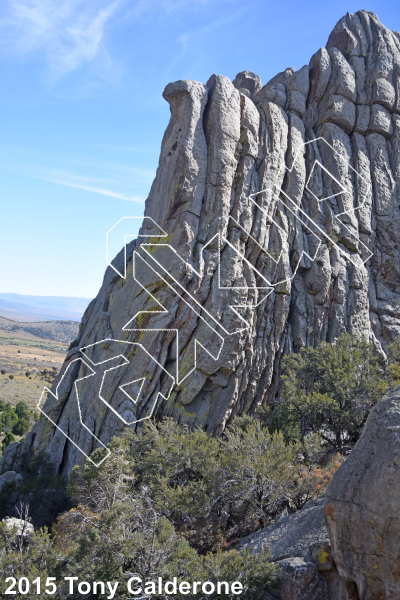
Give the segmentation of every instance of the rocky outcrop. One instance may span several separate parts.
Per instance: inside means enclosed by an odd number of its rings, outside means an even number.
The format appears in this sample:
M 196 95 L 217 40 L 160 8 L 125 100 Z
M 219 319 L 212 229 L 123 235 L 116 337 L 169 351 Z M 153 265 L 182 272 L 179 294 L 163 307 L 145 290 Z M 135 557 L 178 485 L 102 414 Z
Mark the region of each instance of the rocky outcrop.
M 343 580 L 339 574 L 332 556 L 329 536 L 324 520 L 324 500 L 322 499 L 307 504 L 303 509 L 290 515 L 283 517 L 276 522 L 261 530 L 242 539 L 237 548 L 239 552 L 247 548 L 254 554 L 269 546 L 272 555 L 271 560 L 279 565 L 280 586 L 269 593 L 268 600 L 349 600 L 358 600 L 354 583 Z
M 311 558 L 325 552 L 329 541 L 328 532 L 324 521 L 323 498 L 306 504 L 304 508 L 287 516 L 282 517 L 270 525 L 242 539 L 237 547 L 238 552 L 248 548 L 253 553 L 261 552 L 264 548 L 269 547 L 273 562 L 292 557 Z M 324 562 L 330 562 L 327 557 Z
M 285 559 L 278 562 L 280 568 L 278 573 L 279 583 L 279 587 L 272 593 L 268 593 L 267 600 L 328 600 L 328 595 L 326 583 L 318 571 L 317 567 L 313 562 L 294 557 Z
M 32 524 L 25 520 L 11 517 L 7 517 L 7 518 L 3 520 L 8 530 L 15 530 L 15 534 L 18 536 L 23 536 L 29 542 L 29 536 L 34 532 L 34 528 Z
M 341 577 L 349 582 L 355 582 L 360 600 L 396 599 L 400 597 L 400 565 L 399 550 L 400 528 L 399 510 L 400 500 L 399 456 L 400 448 L 400 386 L 387 394 L 371 412 L 361 436 L 352 453 L 335 474 L 327 490 L 325 507 L 326 521 L 330 536 L 334 560 Z
M 385 28 L 374 14 L 363 11 L 341 18 L 325 45 L 298 71 L 289 68 L 262 87 L 260 77 L 245 70 L 232 82 L 225 76 L 213 75 L 206 84 L 182 80 L 168 85 L 163 93 L 171 109 L 171 118 L 163 139 L 158 170 L 148 198 L 139 237 L 121 252 L 106 272 L 103 285 L 82 319 L 76 347 L 70 351 L 60 374 L 43 404 L 43 414 L 23 444 L 12 448 L 5 458 L 7 468 L 18 469 L 18 463 L 34 449 L 46 448 L 59 472 L 66 474 L 127 424 L 155 415 L 169 415 L 191 426 L 200 426 L 216 436 L 236 414 L 250 411 L 263 402 L 273 403 L 278 395 L 281 355 L 324 340 L 332 341 L 344 331 L 369 338 L 382 353 L 400 331 L 400 35 Z M 127 220 L 124 235 L 132 233 Z

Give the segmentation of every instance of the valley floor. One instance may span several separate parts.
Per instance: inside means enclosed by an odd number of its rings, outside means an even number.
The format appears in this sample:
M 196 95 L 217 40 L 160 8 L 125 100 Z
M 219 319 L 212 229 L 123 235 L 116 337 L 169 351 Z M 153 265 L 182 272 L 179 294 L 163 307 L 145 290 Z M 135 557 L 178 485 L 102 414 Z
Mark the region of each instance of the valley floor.
M 0 399 L 6 403 L 10 402 L 14 406 L 21 401 L 26 402 L 30 409 L 35 410 L 44 386 L 50 384 L 40 376 L 43 369 L 55 369 L 58 373 L 65 358 L 67 349 L 65 344 L 49 340 L 45 340 L 29 334 L 18 332 L 18 336 L 9 331 L 0 330 L 0 371 L 6 371 L 0 374 Z M 29 371 L 29 376 L 24 375 Z M 9 379 L 11 374 L 13 378 Z

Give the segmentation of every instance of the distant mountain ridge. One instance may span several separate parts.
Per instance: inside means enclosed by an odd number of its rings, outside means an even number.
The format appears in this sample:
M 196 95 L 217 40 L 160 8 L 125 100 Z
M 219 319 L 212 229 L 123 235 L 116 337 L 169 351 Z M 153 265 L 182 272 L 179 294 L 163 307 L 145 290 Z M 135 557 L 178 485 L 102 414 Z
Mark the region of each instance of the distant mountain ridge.
M 23 322 L 35 322 L 56 320 L 69 321 L 80 321 L 86 308 L 91 299 L 75 297 L 49 296 L 41 296 L 23 295 L 12 293 L 0 293 L 0 315 L 8 319 Z
M 79 324 L 77 321 L 69 320 L 58 320 L 43 322 L 32 322 L 28 323 L 24 322 L 18 322 L 1 317 L 0 318 L 0 332 L 10 332 L 17 333 L 22 332 L 27 333 L 38 338 L 60 342 L 68 345 L 77 337 L 79 329 Z

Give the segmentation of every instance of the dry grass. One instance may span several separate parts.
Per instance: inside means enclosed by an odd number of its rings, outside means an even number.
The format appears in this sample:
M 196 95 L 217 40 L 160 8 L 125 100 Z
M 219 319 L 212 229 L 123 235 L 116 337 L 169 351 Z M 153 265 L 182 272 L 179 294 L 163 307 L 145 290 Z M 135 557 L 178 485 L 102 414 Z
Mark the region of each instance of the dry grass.
M 45 368 L 55 367 L 58 372 L 66 356 L 65 344 L 42 339 L 28 334 L 21 336 L 19 331 L 19 337 L 13 336 L 12 332 L 0 330 L 0 370 L 4 370 L 6 374 L 0 374 L 0 399 L 15 405 L 22 400 L 35 411 L 44 386 L 49 384 L 40 377 L 40 372 Z M 26 371 L 30 373 L 30 378 L 25 375 Z M 11 374 L 14 379 L 9 379 Z

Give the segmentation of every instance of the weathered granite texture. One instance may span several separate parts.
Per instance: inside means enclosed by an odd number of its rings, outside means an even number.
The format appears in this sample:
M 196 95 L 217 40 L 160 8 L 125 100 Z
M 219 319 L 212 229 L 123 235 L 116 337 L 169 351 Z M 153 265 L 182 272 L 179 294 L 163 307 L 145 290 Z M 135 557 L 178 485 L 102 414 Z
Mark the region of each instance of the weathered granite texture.
M 323 506 L 325 500 L 321 499 L 307 504 L 304 508 L 292 514 L 281 518 L 274 523 L 257 532 L 243 538 L 238 545 L 237 550 L 240 551 L 247 547 L 253 553 L 257 553 L 267 546 L 271 549 L 273 562 L 292 557 L 309 557 L 310 553 L 314 554 L 313 548 L 317 548 L 317 556 L 320 549 L 324 550 L 329 541 L 329 535 L 325 524 Z
M 309 503 L 301 510 L 280 519 L 269 526 L 242 539 L 237 548 L 240 553 L 246 547 L 253 553 L 257 553 L 268 546 L 272 554 L 272 561 L 278 563 L 280 570 L 280 585 L 278 589 L 269 593 L 268 600 L 345 600 L 358 600 L 357 592 L 354 583 L 345 580 L 340 577 L 332 556 L 329 535 L 324 519 L 324 499 Z
M 15 469 L 36 448 L 46 448 L 60 473 L 68 474 L 77 462 L 111 437 L 127 423 L 153 414 L 170 415 L 191 426 L 201 426 L 217 436 L 236 414 L 252 410 L 263 401 L 273 403 L 278 395 L 281 355 L 337 337 L 345 331 L 368 338 L 383 352 L 400 331 L 400 35 L 385 28 L 374 14 L 363 11 L 341 18 L 326 43 L 299 72 L 289 68 L 262 87 L 259 77 L 245 70 L 232 82 L 225 76 L 213 75 L 206 84 L 182 80 L 168 85 L 163 93 L 171 109 L 171 119 L 163 138 L 159 166 L 146 204 L 141 236 L 126 249 L 114 261 L 126 279 L 108 267 L 98 296 L 90 303 L 82 320 L 76 346 L 69 354 L 44 408 L 52 422 L 42 415 L 23 444 L 12 446 L 2 459 L 1 470 Z M 133 403 L 120 387 L 136 381 Z M 97 343 L 83 352 L 88 359 L 82 364 L 80 349 Z M 145 242 L 154 244 L 146 253 Z M 133 250 L 137 253 L 133 271 Z
M 387 394 L 371 412 L 361 436 L 352 453 L 335 474 L 327 490 L 325 506 L 326 521 L 330 536 L 334 561 L 342 578 L 356 583 L 360 600 L 394 600 L 400 598 L 400 520 L 399 513 L 400 491 L 399 463 L 400 449 L 400 385 Z
M 278 562 L 280 569 L 279 574 L 280 584 L 278 589 L 268 593 L 267 600 L 328 600 L 328 593 L 326 583 L 320 574 L 316 565 L 312 562 L 296 557 L 280 560 Z

